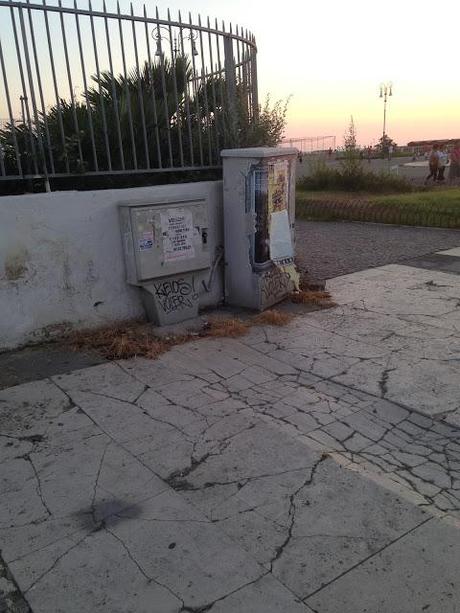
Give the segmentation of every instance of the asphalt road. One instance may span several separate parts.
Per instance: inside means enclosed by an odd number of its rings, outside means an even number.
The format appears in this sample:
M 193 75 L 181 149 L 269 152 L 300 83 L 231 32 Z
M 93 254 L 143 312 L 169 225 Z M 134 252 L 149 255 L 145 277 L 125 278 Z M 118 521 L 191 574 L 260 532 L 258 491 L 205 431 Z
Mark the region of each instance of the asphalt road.
M 400 263 L 406 260 L 445 249 L 460 246 L 460 230 L 454 230 L 352 222 L 329 222 L 296 220 L 296 251 L 299 268 L 307 271 L 316 279 L 327 279 L 372 267 L 380 266 L 392 263 Z

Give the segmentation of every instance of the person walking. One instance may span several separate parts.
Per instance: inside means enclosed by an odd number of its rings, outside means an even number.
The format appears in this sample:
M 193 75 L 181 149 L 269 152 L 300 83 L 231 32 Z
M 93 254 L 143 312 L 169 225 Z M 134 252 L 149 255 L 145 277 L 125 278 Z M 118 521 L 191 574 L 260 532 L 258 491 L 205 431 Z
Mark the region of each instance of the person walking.
M 439 159 L 439 145 L 435 143 L 432 147 L 432 149 L 428 158 L 430 173 L 425 180 L 425 184 L 432 178 L 434 183 L 436 182 L 438 173 Z
M 450 158 L 449 177 L 449 183 L 457 183 L 460 179 L 460 141 L 457 141 L 454 146 L 451 152 Z
M 440 145 L 438 153 L 438 168 L 437 181 L 442 183 L 445 179 L 444 175 L 445 169 L 449 161 L 448 154 L 444 145 Z

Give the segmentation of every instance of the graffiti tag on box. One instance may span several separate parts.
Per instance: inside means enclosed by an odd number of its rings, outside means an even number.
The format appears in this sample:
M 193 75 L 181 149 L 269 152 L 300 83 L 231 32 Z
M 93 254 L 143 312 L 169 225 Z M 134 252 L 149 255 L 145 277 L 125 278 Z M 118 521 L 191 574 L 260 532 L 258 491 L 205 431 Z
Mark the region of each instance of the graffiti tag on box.
M 155 295 L 160 306 L 164 313 L 168 314 L 176 311 L 188 308 L 192 308 L 198 297 L 195 291 L 193 283 L 193 278 L 191 283 L 181 277 L 180 279 L 168 280 L 162 281 L 154 284 L 154 289 Z
M 264 273 L 262 277 L 261 291 L 264 300 L 267 301 L 271 299 L 275 299 L 280 298 L 288 293 L 293 285 L 289 274 L 279 268 L 275 268 L 268 272 Z

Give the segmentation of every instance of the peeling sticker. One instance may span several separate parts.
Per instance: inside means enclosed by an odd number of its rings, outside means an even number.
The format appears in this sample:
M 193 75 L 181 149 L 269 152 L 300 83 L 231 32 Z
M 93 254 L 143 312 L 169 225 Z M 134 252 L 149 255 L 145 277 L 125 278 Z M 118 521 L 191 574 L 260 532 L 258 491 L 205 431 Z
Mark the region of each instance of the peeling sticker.
M 148 250 L 153 248 L 154 239 L 153 232 L 154 231 L 145 231 L 147 232 L 143 232 L 139 238 L 139 251 L 143 251 Z

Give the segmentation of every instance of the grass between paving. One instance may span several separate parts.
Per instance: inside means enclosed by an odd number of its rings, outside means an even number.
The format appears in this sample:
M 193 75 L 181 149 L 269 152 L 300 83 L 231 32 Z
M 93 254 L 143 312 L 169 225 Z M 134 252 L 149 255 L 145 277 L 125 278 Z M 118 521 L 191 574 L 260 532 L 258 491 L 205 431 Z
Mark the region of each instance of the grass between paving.
M 460 228 L 460 188 L 435 188 L 410 193 L 392 194 L 388 195 L 354 194 L 347 192 L 323 192 L 298 190 L 296 198 L 296 209 L 297 217 L 302 219 L 323 220 L 345 220 L 374 222 L 404 225 L 413 225 L 448 228 Z
M 162 338 L 155 336 L 152 325 L 140 320 L 125 321 L 99 328 L 77 331 L 63 338 L 61 342 L 75 351 L 93 351 L 109 360 L 127 359 L 134 357 L 144 357 L 150 359 L 155 359 L 173 347 L 196 339 L 211 337 L 238 337 L 247 333 L 252 326 L 282 326 L 288 324 L 294 316 L 290 313 L 272 309 L 243 319 L 234 317 L 226 318 L 211 316 L 200 332 L 195 332 L 177 336 Z M 290 295 L 291 301 L 297 304 L 308 304 L 323 308 L 328 308 L 335 305 L 329 293 L 325 291 L 301 290 Z

